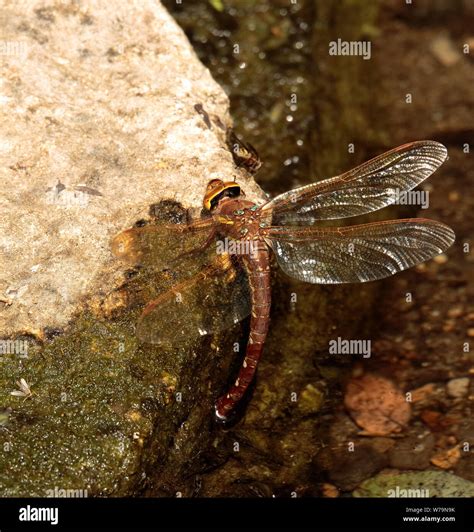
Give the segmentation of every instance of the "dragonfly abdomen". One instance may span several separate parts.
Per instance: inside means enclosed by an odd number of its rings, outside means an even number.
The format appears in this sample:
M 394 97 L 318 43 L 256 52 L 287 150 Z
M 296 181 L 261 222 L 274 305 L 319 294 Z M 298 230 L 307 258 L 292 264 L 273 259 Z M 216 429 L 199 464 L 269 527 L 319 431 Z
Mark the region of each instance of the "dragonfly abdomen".
M 216 416 L 224 421 L 242 398 L 254 377 L 258 363 L 262 353 L 269 326 L 271 298 L 269 251 L 265 244 L 259 242 L 254 255 L 246 257 L 245 261 L 251 293 L 252 307 L 249 338 L 244 359 L 235 383 L 231 386 L 227 394 L 219 398 L 216 404 Z

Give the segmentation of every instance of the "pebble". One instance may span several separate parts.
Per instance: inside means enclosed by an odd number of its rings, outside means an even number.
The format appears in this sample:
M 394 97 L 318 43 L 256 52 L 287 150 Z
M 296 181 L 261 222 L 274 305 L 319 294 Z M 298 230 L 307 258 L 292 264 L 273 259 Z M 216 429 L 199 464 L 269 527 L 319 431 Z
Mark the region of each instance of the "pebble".
M 439 35 L 431 42 L 431 52 L 436 58 L 443 66 L 448 67 L 454 65 L 460 61 L 462 56 L 457 47 L 456 47 L 451 39 L 444 35 Z
M 368 445 L 356 445 L 354 451 L 340 450 L 333 458 L 334 467 L 329 470 L 328 474 L 330 482 L 343 491 L 350 491 L 357 487 L 362 481 L 372 476 L 385 467 L 388 458 Z
M 463 378 L 458 378 L 450 380 L 446 386 L 446 390 L 449 397 L 456 398 L 465 397 L 468 393 L 470 381 L 469 377 L 461 377 Z
M 443 324 L 442 328 L 443 332 L 451 332 L 455 330 L 456 329 L 455 322 L 452 320 L 448 320 Z
M 474 455 L 469 455 L 463 457 L 458 463 L 454 471 L 456 475 L 468 480 L 474 481 Z
M 463 313 L 463 308 L 461 307 L 454 307 L 448 310 L 448 317 L 451 318 L 456 318 L 460 317 Z
M 427 431 L 423 434 L 413 434 L 399 441 L 389 452 L 390 466 L 397 469 L 401 469 L 424 470 L 429 466 L 431 457 L 435 443 L 435 437 Z

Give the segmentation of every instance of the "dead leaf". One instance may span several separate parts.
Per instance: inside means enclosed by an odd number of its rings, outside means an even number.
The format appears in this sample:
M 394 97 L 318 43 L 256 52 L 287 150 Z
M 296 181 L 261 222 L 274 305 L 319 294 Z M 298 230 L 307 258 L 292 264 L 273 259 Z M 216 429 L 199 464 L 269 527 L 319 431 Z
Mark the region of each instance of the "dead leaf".
M 449 428 L 459 424 L 462 420 L 457 417 L 452 415 L 444 415 L 437 411 L 426 409 L 428 410 L 424 410 L 420 413 L 420 417 L 425 424 L 434 432 L 442 432 Z
M 411 399 L 413 403 L 416 403 L 430 398 L 433 394 L 435 390 L 435 384 L 430 383 L 410 391 L 411 395 Z
M 372 374 L 367 374 L 359 378 L 353 378 L 348 384 L 345 397 L 345 405 L 354 421 L 363 429 L 365 435 L 384 436 L 393 433 L 400 432 L 410 419 L 411 409 L 403 393 L 397 389 L 393 382 L 383 377 Z
M 322 491 L 323 497 L 331 498 L 335 498 L 339 496 L 339 491 L 337 487 L 329 483 L 324 483 L 322 486 Z
M 439 452 L 432 457 L 430 461 L 434 465 L 442 469 L 450 469 L 456 465 L 459 460 L 461 456 L 461 452 L 459 446 L 457 445 L 450 449 L 444 450 Z

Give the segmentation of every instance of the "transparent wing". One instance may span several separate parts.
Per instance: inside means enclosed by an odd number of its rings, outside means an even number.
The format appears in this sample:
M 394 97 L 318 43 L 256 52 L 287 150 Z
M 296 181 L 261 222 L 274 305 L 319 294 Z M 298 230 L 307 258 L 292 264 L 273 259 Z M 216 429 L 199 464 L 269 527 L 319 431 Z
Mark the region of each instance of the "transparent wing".
M 266 240 L 273 248 L 280 266 L 289 275 L 304 282 L 331 284 L 371 281 L 389 276 L 432 258 L 443 252 L 454 242 L 455 234 L 447 225 L 428 219 L 406 219 L 371 223 L 340 228 L 300 228 L 272 227 L 263 231 Z
M 299 224 L 311 224 L 318 220 L 328 220 L 355 216 L 374 211 L 394 203 L 401 193 L 412 189 L 432 174 L 447 159 L 447 150 L 442 144 L 432 141 L 419 141 L 400 146 L 372 159 L 341 175 L 312 184 L 281 194 L 262 207 L 262 210 L 272 212 L 272 225 Z
M 249 286 L 245 270 L 227 254 L 215 255 L 213 263 L 206 266 L 200 272 L 181 282 L 173 285 L 161 293 L 145 307 L 137 326 L 137 335 L 141 341 L 161 345 L 177 345 L 188 342 L 197 337 L 226 329 L 248 316 L 251 307 Z
M 200 219 L 190 224 L 172 224 L 146 225 L 125 230 L 114 237 L 111 242 L 111 249 L 115 256 L 133 265 L 139 264 L 158 270 L 173 267 L 177 261 L 187 260 L 197 265 L 207 260 L 207 255 L 200 252 L 205 250 L 206 246 L 213 237 L 215 229 L 213 218 Z

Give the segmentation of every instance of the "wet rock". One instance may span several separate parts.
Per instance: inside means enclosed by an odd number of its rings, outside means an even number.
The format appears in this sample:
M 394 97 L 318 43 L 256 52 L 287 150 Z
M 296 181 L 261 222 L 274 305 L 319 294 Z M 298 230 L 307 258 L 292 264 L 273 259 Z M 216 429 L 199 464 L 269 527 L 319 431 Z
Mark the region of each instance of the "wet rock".
M 394 446 L 389 452 L 390 466 L 397 469 L 407 469 L 424 470 L 429 466 L 430 460 L 435 443 L 435 438 L 430 432 L 426 431 L 425 432 L 417 433 L 410 435 L 396 442 Z
M 474 454 L 468 454 L 468 456 L 464 456 L 457 464 L 454 470 L 455 474 L 467 480 L 474 481 Z
M 311 384 L 308 384 L 301 393 L 300 402 L 299 400 L 298 406 L 302 413 L 305 414 L 317 413 L 320 409 L 324 401 L 324 393 L 320 390 Z
M 352 494 L 356 497 L 457 497 L 474 497 L 474 483 L 454 475 L 445 472 L 431 471 L 422 472 L 397 474 L 386 474 L 382 473 L 373 478 L 366 481 Z
M 344 450 L 340 450 L 332 456 L 333 466 L 328 473 L 330 481 L 343 491 L 348 491 L 352 490 L 360 484 L 363 480 L 368 478 L 386 466 L 387 462 L 387 458 L 370 446 L 362 444 L 355 446 L 354 451 Z

